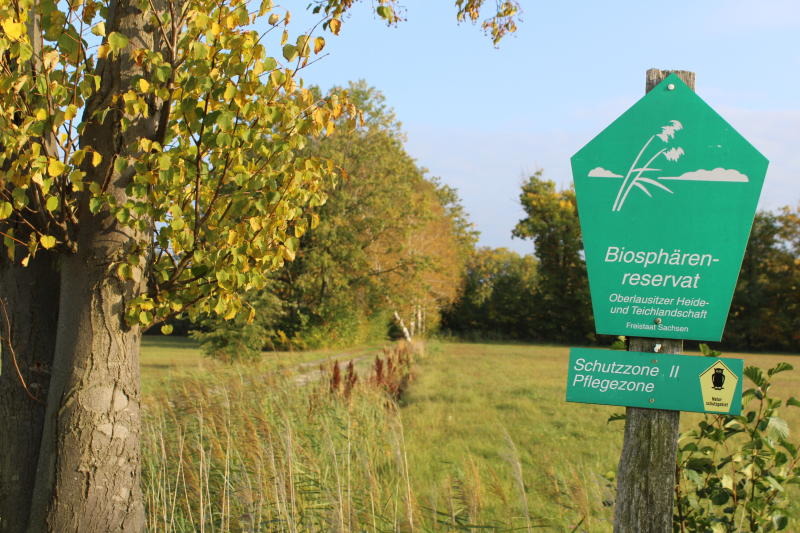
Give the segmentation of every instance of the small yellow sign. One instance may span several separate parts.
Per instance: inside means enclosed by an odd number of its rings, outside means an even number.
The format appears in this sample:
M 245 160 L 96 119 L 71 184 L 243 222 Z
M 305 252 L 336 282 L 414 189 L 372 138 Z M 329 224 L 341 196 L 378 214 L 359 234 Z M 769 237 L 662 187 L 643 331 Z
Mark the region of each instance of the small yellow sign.
M 705 410 L 713 412 L 730 412 L 734 394 L 739 378 L 723 361 L 718 360 L 699 375 L 700 386 Z

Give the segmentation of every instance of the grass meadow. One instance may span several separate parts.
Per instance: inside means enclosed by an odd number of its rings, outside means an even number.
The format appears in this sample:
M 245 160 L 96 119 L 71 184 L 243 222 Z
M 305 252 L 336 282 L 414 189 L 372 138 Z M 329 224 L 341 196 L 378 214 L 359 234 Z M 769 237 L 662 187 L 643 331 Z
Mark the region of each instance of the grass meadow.
M 567 347 L 499 344 L 429 343 L 414 363 L 414 378 L 398 406 L 368 380 L 369 363 L 380 347 L 363 347 L 344 352 L 325 351 L 266 354 L 262 363 L 244 366 L 219 364 L 202 357 L 190 340 L 146 337 L 142 349 L 144 401 L 144 477 L 150 531 L 469 531 L 490 530 L 607 532 L 611 529 L 614 473 L 621 448 L 623 422 L 606 423 L 609 416 L 625 408 L 565 403 Z M 358 359 L 359 381 L 347 396 L 330 393 L 328 379 L 302 380 L 322 361 Z M 785 398 L 800 391 L 800 364 L 798 369 L 775 376 L 774 395 Z M 782 360 L 794 363 L 792 355 L 747 355 L 744 363 L 767 368 Z M 800 428 L 800 408 L 780 411 L 794 429 Z M 684 429 L 698 422 L 702 414 L 682 414 Z

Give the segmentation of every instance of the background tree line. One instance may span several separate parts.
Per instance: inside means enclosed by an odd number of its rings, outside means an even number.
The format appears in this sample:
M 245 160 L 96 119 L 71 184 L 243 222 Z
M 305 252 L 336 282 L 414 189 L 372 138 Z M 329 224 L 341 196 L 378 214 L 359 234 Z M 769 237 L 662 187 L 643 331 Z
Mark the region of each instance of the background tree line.
M 438 328 L 440 309 L 453 303 L 458 295 L 465 266 L 477 239 L 454 190 L 427 175 L 404 150 L 402 128 L 380 92 L 361 81 L 347 87 L 348 97 L 364 114 L 358 127 L 349 130 L 344 124 L 328 137 L 311 142 L 307 148 L 308 155 L 332 160 L 347 176 L 337 185 L 329 184 L 328 200 L 314 215 L 312 226 L 300 238 L 300 244 L 295 260 L 272 273 L 265 288 L 249 293 L 247 300 L 253 311 L 250 317 L 242 315 L 233 320 L 207 316 L 198 321 L 201 329 L 193 334 L 212 355 L 225 360 L 258 356 L 262 348 L 280 349 L 343 346 L 384 339 L 393 329 L 405 327 L 410 336 Z M 332 94 L 342 93 L 343 88 L 333 88 Z
M 347 179 L 328 192 L 328 202 L 320 208 L 311 228 L 302 236 L 296 258 L 271 274 L 267 286 L 246 298 L 254 311 L 251 320 L 242 315 L 233 320 L 205 317 L 191 325 L 208 352 L 224 360 L 258 356 L 261 350 L 342 346 L 382 339 L 392 335 L 430 333 L 439 330 L 469 340 L 510 340 L 582 344 L 605 343 L 610 340 L 595 335 L 575 194 L 571 188 L 560 190 L 538 170 L 522 185 L 519 199 L 526 215 L 513 229 L 512 236 L 532 241 L 533 254 L 522 255 L 506 249 L 476 248 L 476 236 L 454 190 L 427 176 L 404 150 L 402 128 L 380 92 L 361 81 L 348 86 L 348 96 L 365 115 L 357 129 L 340 128 L 334 135 L 311 142 L 307 150 L 310 155 L 331 159 L 347 173 Z M 800 214 L 785 207 L 777 212 L 758 212 L 755 219 L 722 343 L 727 349 L 800 351 L 800 258 Z
M 592 343 L 607 340 L 595 338 L 590 298 L 574 192 L 570 189 L 557 191 L 554 182 L 543 179 L 538 171 L 522 187 L 520 201 L 527 215 L 514 229 L 513 236 L 534 241 L 534 257 L 522 256 L 507 250 L 478 249 L 469 260 L 461 296 L 444 312 L 443 327 L 456 335 L 474 339 L 497 338 L 546 342 Z M 756 213 L 721 345 L 727 349 L 754 350 L 800 351 L 800 208 L 785 207 L 775 212 L 763 211 Z

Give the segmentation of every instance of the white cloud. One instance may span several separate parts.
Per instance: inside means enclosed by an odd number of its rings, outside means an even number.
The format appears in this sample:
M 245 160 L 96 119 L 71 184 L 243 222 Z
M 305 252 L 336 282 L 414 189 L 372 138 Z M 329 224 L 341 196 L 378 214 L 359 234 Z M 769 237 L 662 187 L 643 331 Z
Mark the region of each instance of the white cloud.
M 596 167 L 589 171 L 588 176 L 591 177 L 596 177 L 617 178 L 622 178 L 623 176 L 612 172 L 608 170 L 601 167 Z
M 710 170 L 700 169 L 696 171 L 687 172 L 677 177 L 659 177 L 660 180 L 675 180 L 698 181 L 733 182 L 749 182 L 748 177 L 735 169 L 730 169 L 717 168 Z

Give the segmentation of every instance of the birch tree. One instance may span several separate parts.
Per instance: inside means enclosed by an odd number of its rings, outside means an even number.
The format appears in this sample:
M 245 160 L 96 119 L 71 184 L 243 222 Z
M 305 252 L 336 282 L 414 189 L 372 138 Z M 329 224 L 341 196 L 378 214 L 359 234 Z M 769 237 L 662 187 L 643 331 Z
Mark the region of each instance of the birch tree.
M 325 36 L 290 31 L 291 14 L 266 0 L 259 3 L 231 0 L 9 0 L 0 7 L 0 230 L 3 246 L 0 270 L 0 334 L 3 340 L 0 385 L 0 529 L 11 531 L 143 531 L 144 520 L 139 478 L 139 345 L 141 329 L 178 314 L 212 312 L 229 318 L 249 311 L 240 293 L 264 285 L 268 273 L 296 255 L 300 235 L 315 222 L 309 211 L 325 201 L 322 184 L 336 174 L 332 162 L 300 155 L 308 138 L 328 134 L 337 118 L 358 116 L 344 94 L 321 100 L 301 85 L 298 72 L 325 48 Z M 328 0 L 311 3 L 325 32 L 341 32 L 342 17 L 355 0 Z M 503 1 L 483 24 L 494 41 L 513 28 L 516 5 Z M 457 16 L 478 21 L 481 0 L 458 0 Z M 392 24 L 400 19 L 391 1 L 379 0 L 377 14 Z

